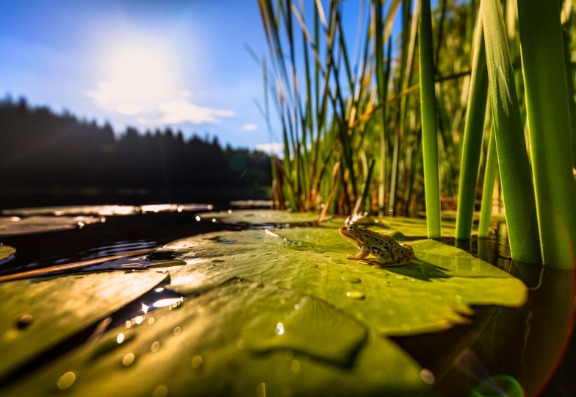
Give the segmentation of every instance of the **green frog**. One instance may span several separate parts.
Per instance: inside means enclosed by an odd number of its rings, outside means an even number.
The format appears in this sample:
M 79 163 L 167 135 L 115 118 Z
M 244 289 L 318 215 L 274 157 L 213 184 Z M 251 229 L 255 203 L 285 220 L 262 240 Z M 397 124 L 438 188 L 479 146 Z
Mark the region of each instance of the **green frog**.
M 366 260 L 384 266 L 398 266 L 406 264 L 413 260 L 417 259 L 413 249 L 410 245 L 399 243 L 389 236 L 366 229 L 362 229 L 354 224 L 339 229 L 340 233 L 358 247 L 361 251 L 354 257 L 349 257 L 349 259 L 358 260 L 364 260 L 371 254 L 377 259 Z

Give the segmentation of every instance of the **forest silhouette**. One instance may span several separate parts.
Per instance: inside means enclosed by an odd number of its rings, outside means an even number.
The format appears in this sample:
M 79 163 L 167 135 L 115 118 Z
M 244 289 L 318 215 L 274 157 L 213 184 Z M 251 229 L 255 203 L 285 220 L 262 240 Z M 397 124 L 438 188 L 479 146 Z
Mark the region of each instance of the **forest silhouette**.
M 128 201 L 119 197 L 109 197 L 113 192 L 139 191 L 143 201 L 151 201 L 161 193 L 163 199 L 178 201 L 198 198 L 194 192 L 204 191 L 203 198 L 208 194 L 217 196 L 223 193 L 245 199 L 247 195 L 261 196 L 271 184 L 270 156 L 262 152 L 245 149 L 222 148 L 216 137 L 202 139 L 197 134 L 186 140 L 181 131 L 175 131 L 170 128 L 145 132 L 129 127 L 120 136 L 116 136 L 110 124 L 100 126 L 94 121 L 81 120 L 67 112 L 58 115 L 46 107 L 30 107 L 24 97 L 16 101 L 6 98 L 0 102 L 0 201 L 0 207 L 18 205 L 18 199 L 36 205 L 60 203 L 57 198 L 51 197 L 50 202 L 42 203 L 42 197 L 33 198 L 28 196 L 38 196 L 38 192 L 83 191 L 89 189 L 96 196 L 106 193 L 106 197 L 95 197 L 85 201 L 103 200 Z

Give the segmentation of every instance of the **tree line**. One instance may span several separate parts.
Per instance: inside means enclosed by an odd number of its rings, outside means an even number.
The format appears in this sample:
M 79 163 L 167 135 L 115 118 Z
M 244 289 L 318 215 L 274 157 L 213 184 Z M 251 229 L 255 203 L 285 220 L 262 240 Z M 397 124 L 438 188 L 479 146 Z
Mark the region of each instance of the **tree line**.
M 203 139 L 196 135 L 187 140 L 181 132 L 167 128 L 160 130 L 141 132 L 131 126 L 117 138 L 110 124 L 99 125 L 94 121 L 81 120 L 69 113 L 57 114 L 46 107 L 30 107 L 24 98 L 15 101 L 7 98 L 0 101 L 0 177 L 1 185 L 14 188 L 23 187 L 54 187 L 143 188 L 147 189 L 236 186 L 241 187 L 258 187 L 271 185 L 270 157 L 262 152 L 245 149 L 233 149 L 229 145 L 223 148 L 216 137 Z

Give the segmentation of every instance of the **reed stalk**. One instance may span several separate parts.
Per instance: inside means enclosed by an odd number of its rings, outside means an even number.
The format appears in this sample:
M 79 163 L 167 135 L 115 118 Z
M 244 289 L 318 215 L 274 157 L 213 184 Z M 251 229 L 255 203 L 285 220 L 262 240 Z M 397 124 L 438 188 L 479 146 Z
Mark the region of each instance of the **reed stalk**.
M 533 186 L 528 156 L 524 139 L 523 125 L 520 113 L 505 27 L 500 2 L 496 0 L 483 0 L 480 5 L 483 24 L 488 72 L 489 88 L 499 166 L 509 237 L 511 255 L 514 260 L 531 263 L 541 263 L 541 254 Z
M 498 163 L 496 149 L 496 142 L 494 134 L 490 134 L 489 143 L 486 157 L 484 175 L 482 200 L 478 230 L 478 238 L 486 238 L 490 237 L 490 226 L 493 207 L 493 195 L 494 187 L 498 170 Z
M 576 191 L 572 172 L 573 158 L 571 140 L 572 139 L 569 101 L 568 82 L 560 22 L 560 9 L 558 1 L 544 2 L 537 0 L 518 0 L 519 27 L 528 124 L 535 185 L 536 205 L 544 264 L 556 268 L 572 268 L 576 266 Z
M 437 119 L 434 77 L 435 72 L 433 52 L 430 0 L 420 0 L 419 48 L 420 69 L 422 134 L 425 194 L 428 238 L 441 238 L 440 190 L 438 171 Z
M 474 42 L 474 53 L 472 63 L 472 72 L 469 98 L 466 117 L 460 170 L 457 211 L 456 232 L 456 239 L 467 239 L 471 237 L 480 163 L 480 159 L 484 129 L 484 122 L 488 92 L 488 78 L 481 17 L 479 15 L 477 21 Z M 484 195 L 491 194 L 491 191 L 484 190 Z

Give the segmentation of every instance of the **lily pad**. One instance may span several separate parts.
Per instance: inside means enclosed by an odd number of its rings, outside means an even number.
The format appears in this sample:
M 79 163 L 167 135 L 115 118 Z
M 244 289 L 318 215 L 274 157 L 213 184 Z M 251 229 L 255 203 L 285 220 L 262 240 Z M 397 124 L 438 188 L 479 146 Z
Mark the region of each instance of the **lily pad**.
M 65 216 L 90 215 L 107 216 L 113 216 L 132 215 L 140 213 L 155 212 L 153 213 L 164 212 L 181 212 L 207 210 L 211 210 L 214 206 L 207 204 L 155 204 L 151 205 L 134 206 L 130 205 L 105 205 L 83 206 L 61 206 L 33 208 L 23 208 L 6 210 L 2 210 L 1 213 L 8 216 L 37 216 L 42 215 Z
M 0 243 L 0 260 L 2 260 L 12 255 L 16 252 L 16 249 L 12 247 L 4 245 Z
M 40 353 L 91 325 L 108 316 L 153 288 L 165 279 L 167 275 L 151 272 L 126 273 L 112 272 L 53 278 L 41 278 L 10 282 L 0 284 L 0 348 L 3 358 L 0 362 L 0 380 L 8 373 Z
M 297 212 L 292 212 L 277 210 L 227 210 L 229 211 L 211 212 L 207 212 L 198 214 L 199 219 L 214 222 L 219 222 L 229 224 L 246 224 L 255 226 L 272 225 L 316 224 L 318 214 Z
M 17 235 L 44 232 L 49 232 L 81 228 L 87 225 L 103 222 L 104 218 L 92 216 L 63 216 L 59 217 L 49 216 L 34 216 L 23 218 L 12 216 L 14 217 L 0 217 L 0 236 Z
M 272 208 L 273 206 L 273 201 L 271 200 L 235 200 L 230 202 L 230 205 L 235 207 L 242 208 Z
M 201 219 L 229 224 L 240 224 L 256 226 L 277 225 L 315 225 L 319 214 L 311 213 L 292 212 L 277 210 L 260 210 L 256 211 L 244 210 L 231 210 L 227 211 L 202 213 L 198 214 Z M 427 228 L 426 219 L 402 217 L 370 217 L 360 218 L 355 221 L 356 223 L 374 226 L 376 231 L 388 233 L 401 230 L 403 234 L 411 236 L 427 236 Z M 442 222 L 442 237 L 454 237 L 456 228 L 455 223 L 452 219 L 448 218 Z M 344 225 L 345 218 L 341 217 L 326 217 L 323 221 L 322 225 L 326 227 L 339 227 Z
M 321 393 L 339 395 L 422 395 L 435 375 L 416 361 L 388 337 L 449 329 L 455 324 L 469 323 L 473 305 L 491 305 L 520 306 L 526 299 L 526 288 L 522 282 L 459 249 L 431 240 L 411 241 L 418 259 L 404 266 L 385 268 L 347 259 L 358 251 L 332 227 L 209 233 L 179 240 L 162 247 L 150 256 L 151 260 L 175 259 L 184 261 L 185 265 L 162 267 L 171 276 L 167 288 L 184 295 L 183 302 L 151 312 L 144 309 L 124 325 L 102 335 L 14 382 L 5 382 L 0 394 L 15 395 L 60 395 L 64 389 L 69 395 L 186 396 L 192 391 L 200 395 L 317 395 Z M 47 317 L 55 321 L 62 316 L 45 310 Z M 10 290 L 10 299 L 17 299 L 17 293 Z
M 195 298 L 189 298 L 176 310 L 159 310 L 145 317 L 139 324 L 118 330 L 74 352 L 6 390 L 7 395 L 44 395 L 59 394 L 63 388 L 71 396 L 97 395 L 148 396 L 189 396 L 192 390 L 196 395 L 220 395 L 235 396 L 258 395 L 286 395 L 309 396 L 321 394 L 370 396 L 385 392 L 395 396 L 420 395 L 428 386 L 421 378 L 419 365 L 392 342 L 374 334 L 361 323 L 323 301 L 274 286 L 234 279 L 230 280 Z
M 161 257 L 170 253 L 176 258 L 188 262 L 187 266 L 174 269 L 171 273 L 173 288 L 185 294 L 191 294 L 234 277 L 275 285 L 324 300 L 370 326 L 382 335 L 403 335 L 447 329 L 455 324 L 467 322 L 472 310 L 471 305 L 489 305 L 519 306 L 525 301 L 527 290 L 522 282 L 495 267 L 456 248 L 433 240 L 421 240 L 411 243 L 419 259 L 405 266 L 386 268 L 376 268 L 359 261 L 347 260 L 358 251 L 340 236 L 335 229 L 321 228 L 293 228 L 274 232 L 257 230 L 215 233 L 179 240 L 163 247 L 154 254 Z

